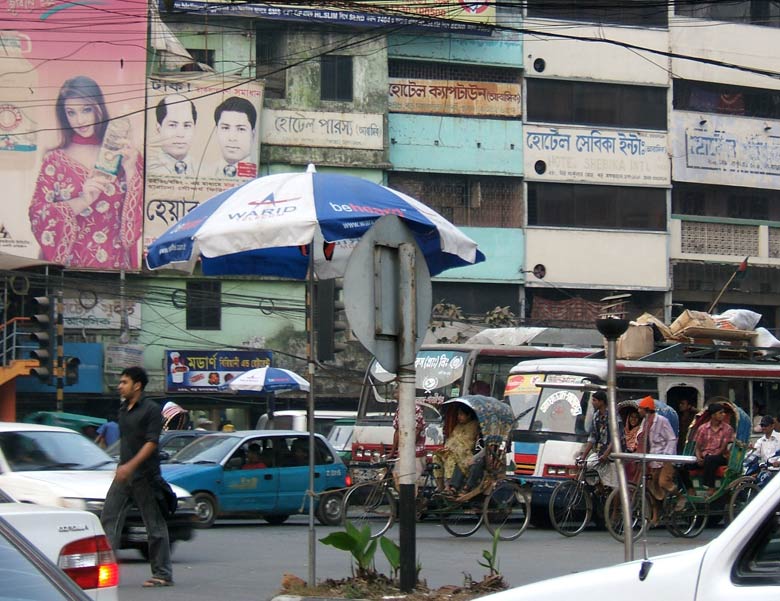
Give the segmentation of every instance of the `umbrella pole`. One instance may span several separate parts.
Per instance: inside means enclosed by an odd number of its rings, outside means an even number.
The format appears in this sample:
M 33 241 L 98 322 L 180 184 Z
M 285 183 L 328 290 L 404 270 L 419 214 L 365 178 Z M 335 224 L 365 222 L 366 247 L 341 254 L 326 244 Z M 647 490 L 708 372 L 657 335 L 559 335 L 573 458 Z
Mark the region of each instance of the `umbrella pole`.
M 308 402 L 309 457 L 309 478 L 308 493 L 309 497 L 308 532 L 308 586 L 316 586 L 316 571 L 315 567 L 316 553 L 316 537 L 314 521 L 314 511 L 315 497 L 314 488 L 315 454 L 314 419 L 315 412 L 314 403 L 315 386 L 314 382 L 315 376 L 314 345 L 315 341 L 314 324 L 314 246 L 312 241 L 309 246 L 309 267 L 306 298 L 307 297 L 306 310 L 308 331 L 307 360 L 309 385 Z

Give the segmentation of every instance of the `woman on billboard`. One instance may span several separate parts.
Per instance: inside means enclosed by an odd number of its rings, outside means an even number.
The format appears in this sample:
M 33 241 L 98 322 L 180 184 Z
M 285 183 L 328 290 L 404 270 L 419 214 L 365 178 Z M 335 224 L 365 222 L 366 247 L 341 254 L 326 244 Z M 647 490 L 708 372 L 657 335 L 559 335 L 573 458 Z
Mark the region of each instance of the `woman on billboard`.
M 127 118 L 111 119 L 106 108 L 103 93 L 95 81 L 84 75 L 66 80 L 60 89 L 55 106 L 56 120 L 61 139 L 60 145 L 44 154 L 29 212 L 32 230 L 41 248 L 43 259 L 73 267 L 111 269 L 138 269 L 138 241 L 140 236 L 142 213 L 143 168 L 140 153 L 130 145 L 130 122 Z

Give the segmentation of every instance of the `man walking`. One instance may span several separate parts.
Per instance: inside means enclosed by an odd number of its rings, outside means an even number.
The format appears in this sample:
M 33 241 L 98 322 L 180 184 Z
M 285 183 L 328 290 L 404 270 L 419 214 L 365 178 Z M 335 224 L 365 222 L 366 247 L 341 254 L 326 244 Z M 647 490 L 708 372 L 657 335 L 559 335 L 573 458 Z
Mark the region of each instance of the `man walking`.
M 638 411 L 643 420 L 638 435 L 638 448 L 649 454 L 674 455 L 677 445 L 677 437 L 668 419 L 664 416 L 656 413 L 655 402 L 652 397 L 646 396 L 638 403 Z M 648 464 L 648 469 L 651 477 L 648 487 L 650 493 L 655 501 L 662 501 L 667 494 L 678 494 L 679 492 L 674 480 L 675 470 L 673 465 L 668 462 L 653 461 Z M 658 503 L 653 503 L 653 512 L 651 523 L 656 524 L 658 520 Z M 685 498 L 681 497 L 678 501 L 678 510 L 684 506 Z
M 104 529 L 114 549 L 118 550 L 127 506 L 130 501 L 134 501 L 140 512 L 147 531 L 152 577 L 143 583 L 143 587 L 164 587 L 173 585 L 171 556 L 167 525 L 155 495 L 155 482 L 161 477 L 158 449 L 158 442 L 162 427 L 162 414 L 159 406 L 143 396 L 143 392 L 148 382 L 148 377 L 144 369 L 139 367 L 128 367 L 121 373 L 118 389 L 121 399 L 119 414 L 120 446 L 120 458 L 115 477 L 107 494 L 101 518 Z

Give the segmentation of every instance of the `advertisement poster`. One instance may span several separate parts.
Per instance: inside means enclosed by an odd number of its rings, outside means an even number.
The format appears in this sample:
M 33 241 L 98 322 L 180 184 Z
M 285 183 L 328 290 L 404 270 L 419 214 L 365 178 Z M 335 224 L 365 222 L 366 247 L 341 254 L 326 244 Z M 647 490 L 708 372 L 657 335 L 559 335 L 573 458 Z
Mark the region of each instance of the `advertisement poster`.
M 104 0 L 99 4 L 46 0 L 10 1 L 0 6 L 0 19 L 4 24 L 0 36 L 0 186 L 8 201 L 0 217 L 0 251 L 32 258 L 40 258 L 74 268 L 109 270 L 138 270 L 140 263 L 140 244 L 143 209 L 143 122 L 147 19 L 145 5 L 129 0 Z
M 271 351 L 224 351 L 202 350 L 166 350 L 166 392 L 223 392 L 229 381 L 247 370 L 271 366 L 272 355 Z
M 170 77 L 150 77 L 147 86 L 147 139 L 146 190 L 144 220 L 144 247 L 148 246 L 168 228 L 200 204 L 222 191 L 239 185 L 258 176 L 259 134 L 263 93 L 262 83 L 235 79 L 219 75 L 197 73 Z

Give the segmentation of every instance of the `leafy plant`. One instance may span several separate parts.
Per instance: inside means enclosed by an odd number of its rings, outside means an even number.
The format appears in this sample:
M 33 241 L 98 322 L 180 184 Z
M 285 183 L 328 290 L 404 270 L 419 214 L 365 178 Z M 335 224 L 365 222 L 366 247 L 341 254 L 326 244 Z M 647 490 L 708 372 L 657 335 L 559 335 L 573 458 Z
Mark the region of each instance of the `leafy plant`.
M 384 536 L 380 538 L 380 546 L 392 570 L 392 579 L 397 579 L 400 568 L 401 559 L 400 554 L 400 547 L 395 542 Z
M 357 576 L 362 577 L 368 577 L 376 574 L 373 561 L 379 540 L 371 539 L 370 529 L 367 525 L 359 530 L 347 521 L 344 531 L 332 533 L 319 541 L 322 543 L 350 553 L 357 564 Z
M 496 576 L 500 575 L 499 571 L 497 549 L 499 537 L 499 530 L 497 529 L 493 536 L 492 550 L 483 549 L 482 556 L 485 561 L 478 561 L 478 565 L 487 568 L 489 571 L 489 576 Z

